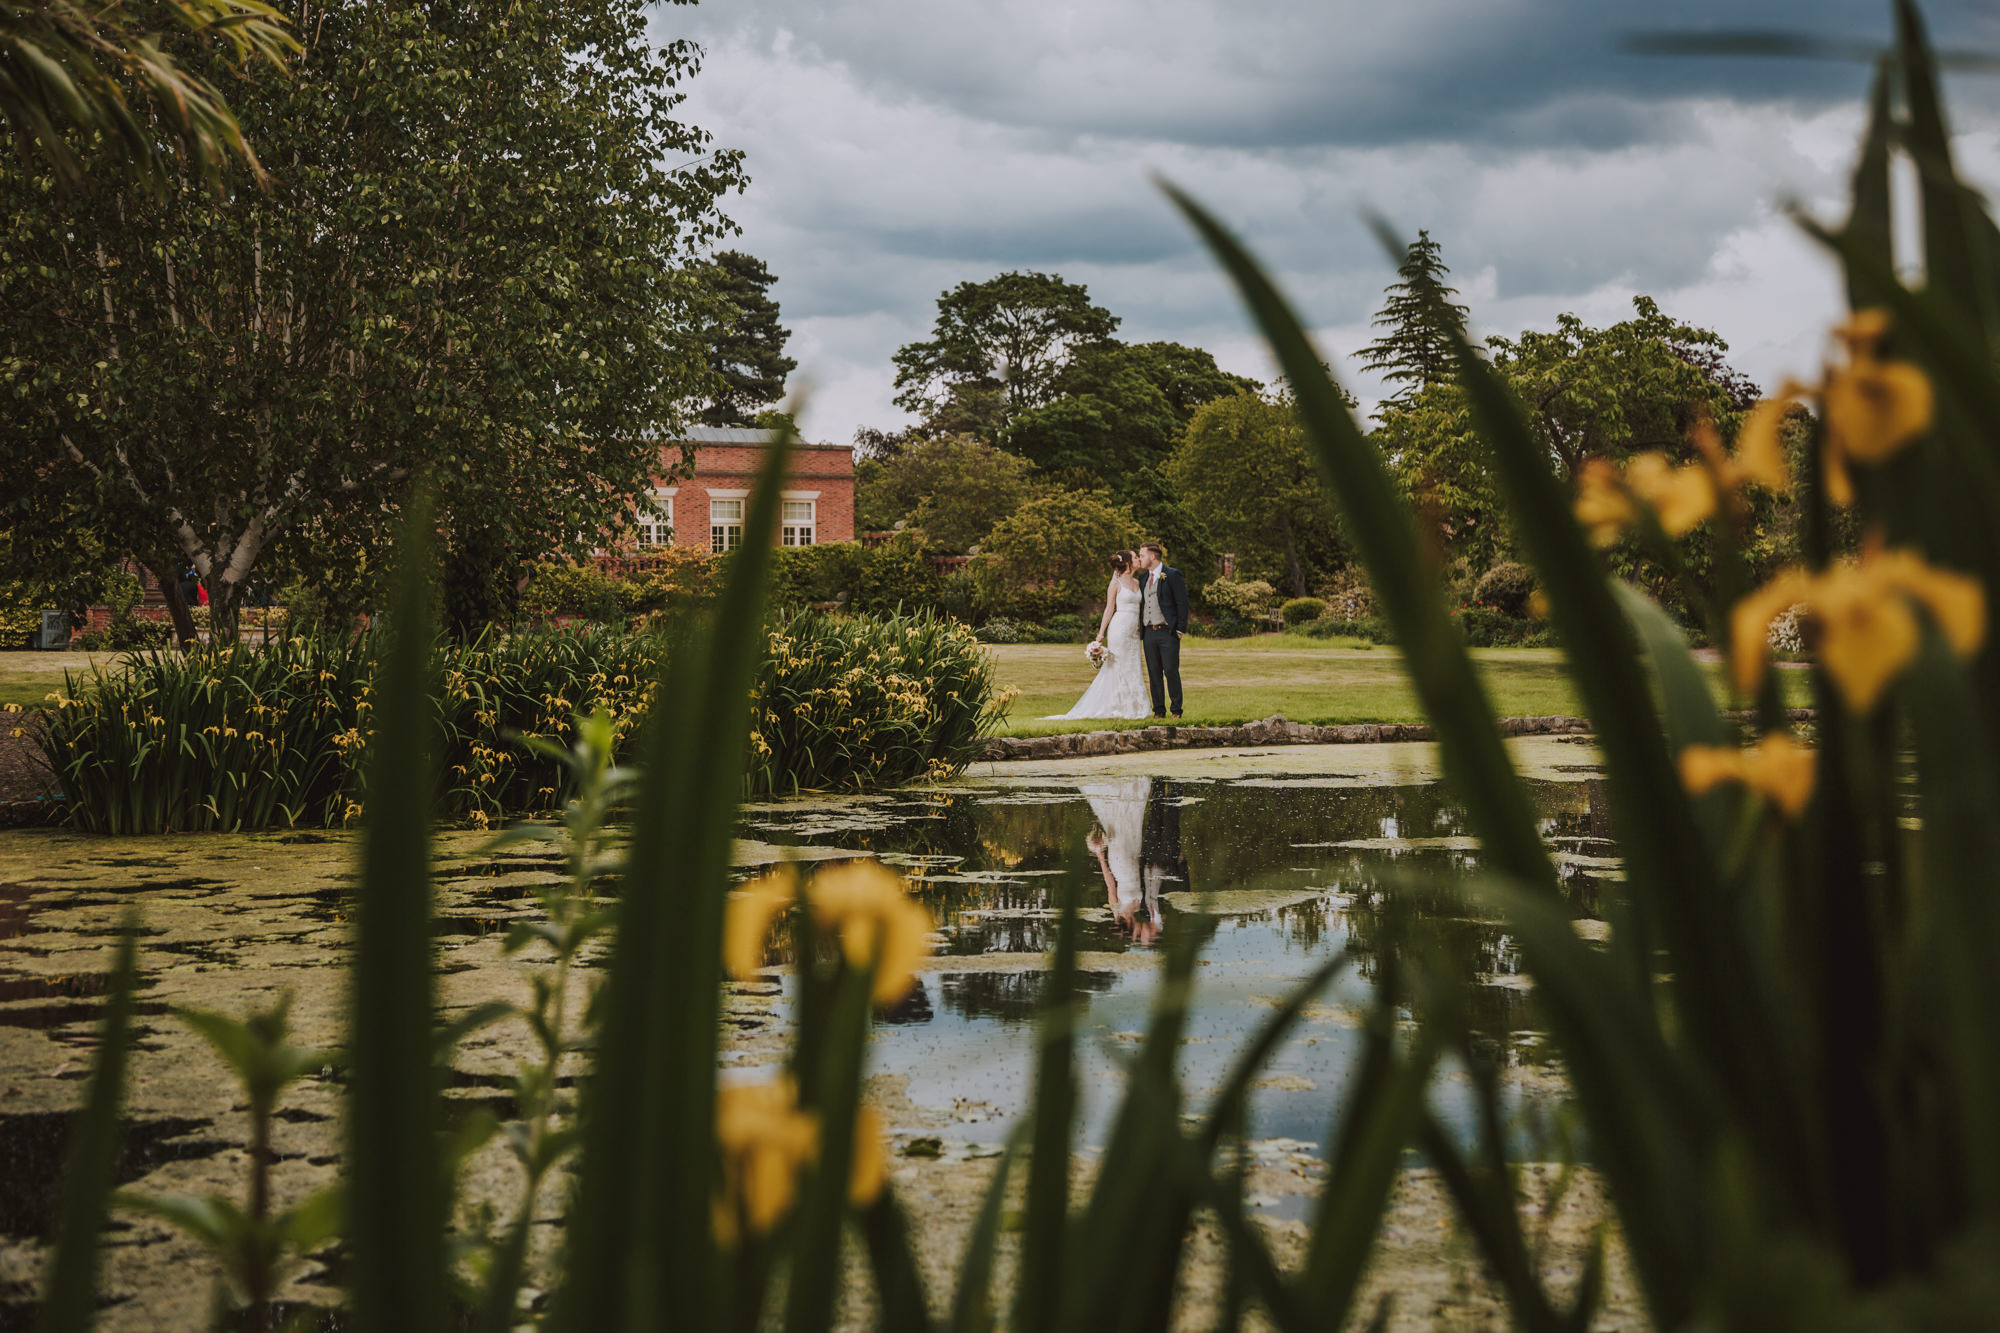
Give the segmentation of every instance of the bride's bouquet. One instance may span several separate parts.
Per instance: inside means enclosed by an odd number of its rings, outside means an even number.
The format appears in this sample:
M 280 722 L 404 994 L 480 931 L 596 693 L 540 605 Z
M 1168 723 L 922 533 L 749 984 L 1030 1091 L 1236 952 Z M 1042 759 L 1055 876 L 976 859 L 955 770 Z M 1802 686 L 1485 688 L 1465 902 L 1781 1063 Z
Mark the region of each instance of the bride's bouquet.
M 1094 669 L 1101 668 L 1108 656 L 1108 650 L 1104 642 L 1099 639 L 1093 639 L 1087 644 L 1085 649 L 1086 657 Z

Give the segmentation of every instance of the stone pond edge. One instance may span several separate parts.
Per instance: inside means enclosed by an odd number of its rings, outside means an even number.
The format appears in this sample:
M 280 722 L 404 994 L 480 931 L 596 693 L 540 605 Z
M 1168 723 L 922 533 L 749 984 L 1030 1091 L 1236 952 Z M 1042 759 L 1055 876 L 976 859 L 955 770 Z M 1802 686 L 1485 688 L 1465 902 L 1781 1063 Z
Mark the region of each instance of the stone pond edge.
M 989 738 L 977 758 L 982 762 L 1059 759 L 1178 749 L 1225 748 L 1287 744 L 1353 744 L 1427 741 L 1435 739 L 1434 729 L 1427 724 L 1373 723 L 1317 725 L 1290 721 L 1279 713 L 1261 720 L 1242 724 L 1217 726 L 1160 725 L 1134 729 L 1052 734 L 1043 736 Z M 1497 725 L 1504 736 L 1575 735 L 1591 733 L 1589 720 L 1569 715 L 1500 718 Z M 1814 715 L 1811 709 L 1787 710 L 1788 721 L 1809 723 Z

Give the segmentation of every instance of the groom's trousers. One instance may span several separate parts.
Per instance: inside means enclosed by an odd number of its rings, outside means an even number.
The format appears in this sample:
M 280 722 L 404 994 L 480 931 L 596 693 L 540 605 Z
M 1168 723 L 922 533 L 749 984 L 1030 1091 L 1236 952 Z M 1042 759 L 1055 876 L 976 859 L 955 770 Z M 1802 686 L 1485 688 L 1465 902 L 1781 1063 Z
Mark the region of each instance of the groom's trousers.
M 1142 639 L 1154 716 L 1165 716 L 1169 711 L 1177 715 L 1183 711 L 1180 669 L 1180 638 L 1171 628 L 1148 627 L 1143 630 Z

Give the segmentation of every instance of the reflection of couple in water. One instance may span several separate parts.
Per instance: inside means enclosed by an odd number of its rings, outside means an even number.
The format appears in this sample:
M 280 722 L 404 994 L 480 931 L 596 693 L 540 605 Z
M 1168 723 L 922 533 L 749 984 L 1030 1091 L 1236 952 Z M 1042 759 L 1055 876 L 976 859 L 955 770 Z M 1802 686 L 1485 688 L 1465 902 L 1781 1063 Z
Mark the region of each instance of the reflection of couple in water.
M 1180 831 L 1180 797 L 1177 782 L 1142 778 L 1124 781 L 1089 784 L 1082 789 L 1096 820 L 1087 842 L 1099 865 L 1113 917 L 1137 944 L 1151 944 L 1162 929 L 1160 898 L 1170 880 L 1178 890 L 1189 887 Z

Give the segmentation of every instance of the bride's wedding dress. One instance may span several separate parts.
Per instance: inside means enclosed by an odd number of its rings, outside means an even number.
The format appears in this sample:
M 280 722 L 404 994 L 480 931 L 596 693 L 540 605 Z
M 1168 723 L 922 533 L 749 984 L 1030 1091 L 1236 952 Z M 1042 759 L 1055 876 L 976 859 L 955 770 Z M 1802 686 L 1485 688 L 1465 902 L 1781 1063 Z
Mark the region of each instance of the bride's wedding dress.
M 1140 632 L 1141 594 L 1136 590 L 1120 588 L 1116 595 L 1116 608 L 1105 635 L 1106 657 L 1086 691 L 1069 712 L 1042 720 L 1145 718 L 1153 713 Z

